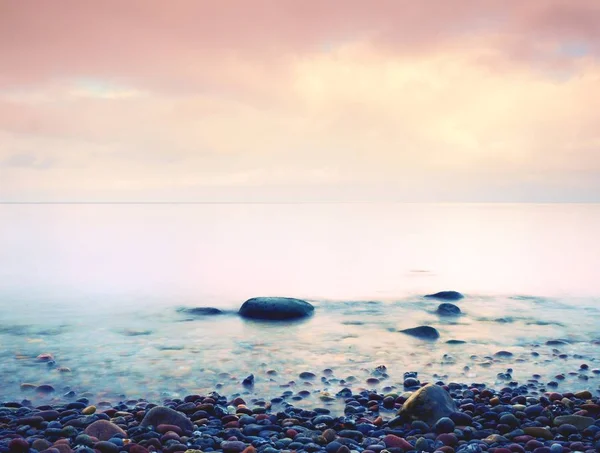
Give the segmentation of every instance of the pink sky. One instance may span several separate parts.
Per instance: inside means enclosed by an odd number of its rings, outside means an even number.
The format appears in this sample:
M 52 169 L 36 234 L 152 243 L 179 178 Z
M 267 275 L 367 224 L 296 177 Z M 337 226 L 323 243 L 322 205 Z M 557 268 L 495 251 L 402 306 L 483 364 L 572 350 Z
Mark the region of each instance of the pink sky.
M 66 1 L 0 0 L 0 200 L 235 200 L 392 199 L 408 201 L 600 201 L 600 2 L 596 0 L 461 0 L 447 1 L 362 0 Z

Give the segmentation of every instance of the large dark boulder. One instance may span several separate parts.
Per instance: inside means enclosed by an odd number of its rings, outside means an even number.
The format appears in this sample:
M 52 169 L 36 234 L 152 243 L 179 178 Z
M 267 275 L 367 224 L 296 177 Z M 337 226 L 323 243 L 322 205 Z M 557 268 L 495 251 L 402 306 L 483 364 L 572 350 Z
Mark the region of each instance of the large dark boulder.
M 400 330 L 400 332 L 411 336 L 423 339 L 434 340 L 438 339 L 440 337 L 439 332 L 435 328 L 428 326 L 420 326 L 418 327 Z
M 314 307 L 309 303 L 303 300 L 284 297 L 258 297 L 247 300 L 240 309 L 239 313 L 242 317 L 255 319 L 270 320 L 288 320 L 306 317 L 312 315 L 314 311 Z
M 443 303 L 438 306 L 438 307 L 436 312 L 441 316 L 457 316 L 461 315 L 461 311 L 459 307 L 453 304 L 449 303 Z
M 423 297 L 445 300 L 455 301 L 464 298 L 464 295 L 456 291 L 443 291 L 432 294 L 428 294 Z
M 420 420 L 425 422 L 432 426 L 439 420 L 444 417 L 450 417 L 450 415 L 457 411 L 456 404 L 447 391 L 443 388 L 433 384 L 429 384 L 414 392 L 404 403 L 398 414 L 400 416 L 406 420 Z

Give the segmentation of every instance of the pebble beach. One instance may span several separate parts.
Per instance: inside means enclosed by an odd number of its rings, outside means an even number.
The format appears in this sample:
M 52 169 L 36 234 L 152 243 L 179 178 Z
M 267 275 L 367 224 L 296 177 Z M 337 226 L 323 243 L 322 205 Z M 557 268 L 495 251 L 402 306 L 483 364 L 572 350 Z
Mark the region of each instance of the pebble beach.
M 282 396 L 269 399 L 240 396 L 227 396 L 214 392 L 151 403 L 145 399 L 91 404 L 89 398 L 79 398 L 71 403 L 34 406 L 27 400 L 2 403 L 0 407 L 0 451 L 14 453 L 38 452 L 51 453 L 95 453 L 145 453 L 153 451 L 175 452 L 222 451 L 227 453 L 276 452 L 294 452 L 361 453 L 442 452 L 538 453 L 597 452 L 600 448 L 600 400 L 589 391 L 573 393 L 544 392 L 533 397 L 531 385 L 493 389 L 480 384 L 438 383 L 422 389 L 438 388 L 450 401 L 428 400 L 407 414 L 411 394 L 403 391 L 384 393 L 374 390 L 353 390 L 346 387 L 336 394 L 316 397 L 311 409 L 296 407 L 291 392 L 283 392 Z M 343 405 L 343 411 L 329 410 L 326 403 L 334 399 Z M 385 374 L 385 366 L 372 371 L 376 374 Z M 417 373 L 410 373 L 405 379 L 417 380 Z M 432 407 L 442 412 L 431 418 Z M 327 370 L 320 377 L 326 380 L 331 374 Z

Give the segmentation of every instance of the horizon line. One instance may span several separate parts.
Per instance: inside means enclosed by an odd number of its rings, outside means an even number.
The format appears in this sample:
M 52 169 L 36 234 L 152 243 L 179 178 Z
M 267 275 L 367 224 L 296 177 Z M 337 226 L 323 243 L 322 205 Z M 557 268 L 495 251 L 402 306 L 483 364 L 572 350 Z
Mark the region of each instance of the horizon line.
M 223 201 L 143 201 L 126 200 L 126 201 L 71 201 L 64 200 L 54 201 L 0 201 L 0 205 L 177 205 L 271 205 L 294 204 L 405 204 L 600 204 L 600 201 L 488 201 L 410 201 L 388 200 L 353 200 L 348 201 L 340 200 L 312 201 L 303 200 L 303 201 Z

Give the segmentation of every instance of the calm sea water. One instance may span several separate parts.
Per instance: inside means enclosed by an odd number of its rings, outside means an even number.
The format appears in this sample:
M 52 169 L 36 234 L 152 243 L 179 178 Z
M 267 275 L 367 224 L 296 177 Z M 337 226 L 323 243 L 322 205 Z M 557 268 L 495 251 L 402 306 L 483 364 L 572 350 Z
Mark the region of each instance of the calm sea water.
M 560 389 L 598 388 L 599 379 L 593 371 L 600 363 L 600 249 L 600 204 L 372 204 L 82 205 L 0 205 L 0 399 L 42 398 L 20 390 L 21 383 L 52 384 L 57 391 L 45 399 L 60 398 L 70 390 L 97 400 L 181 395 L 219 388 L 226 393 L 245 392 L 239 382 L 251 372 L 256 376 L 255 392 L 267 396 L 304 389 L 333 392 L 345 385 L 361 387 L 376 365 L 387 365 L 389 375 L 378 387 L 401 387 L 403 371 L 418 371 L 421 378 L 502 384 L 496 375 L 511 367 L 513 379 L 522 383 L 538 372 L 546 383 L 562 372 L 567 375 Z M 270 295 L 306 298 L 316 305 L 316 315 L 304 322 L 281 325 L 243 321 L 234 314 L 193 319 L 176 311 L 178 307 L 212 306 L 235 311 L 249 297 Z M 465 315 L 455 319 L 444 319 L 434 314 L 437 304 L 421 295 L 451 288 L 468 296 L 458 303 Z M 442 336 L 436 343 L 409 338 L 397 330 L 424 324 L 435 326 Z M 325 368 L 334 369 L 334 379 L 304 383 L 297 375 L 302 371 L 320 372 Z M 34 360 L 39 353 L 53 353 L 57 362 L 53 368 Z M 570 342 L 563 346 L 545 346 L 546 340 L 562 338 Z M 499 349 L 513 352 L 511 360 L 492 357 Z M 445 344 L 448 339 L 466 340 L 463 346 Z M 590 366 L 590 372 L 578 371 L 583 362 Z

